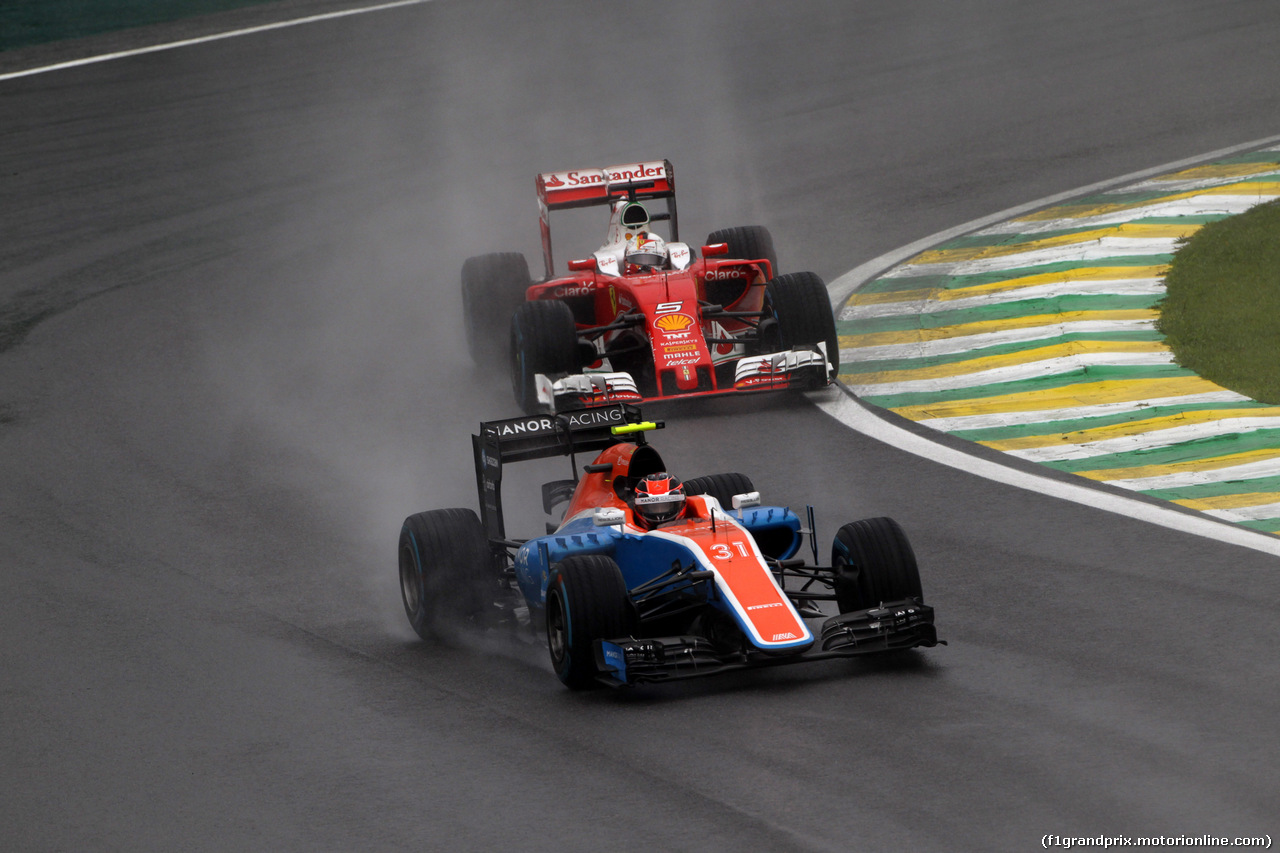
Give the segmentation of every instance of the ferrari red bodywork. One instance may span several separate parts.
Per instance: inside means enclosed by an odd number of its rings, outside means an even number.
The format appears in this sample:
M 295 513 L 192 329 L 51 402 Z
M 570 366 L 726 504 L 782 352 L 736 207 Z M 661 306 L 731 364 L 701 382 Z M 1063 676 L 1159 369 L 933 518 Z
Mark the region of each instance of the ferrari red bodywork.
M 715 232 L 697 249 L 679 241 L 673 169 L 669 161 L 652 161 L 621 166 L 539 174 L 536 180 L 546 276 L 543 281 L 522 286 L 524 303 L 557 303 L 565 307 L 518 305 L 512 319 L 509 352 L 513 389 L 523 408 L 532 411 L 742 392 L 816 387 L 830 383 L 838 366 L 838 344 L 825 286 L 814 273 L 777 274 L 771 240 L 764 228 L 749 226 Z M 614 213 L 605 247 L 568 263 L 567 273 L 555 274 L 549 219 L 551 210 L 609 205 Z M 629 270 L 622 253 L 623 240 L 635 236 L 619 223 L 619 212 L 624 206 L 665 201 L 666 211 L 652 214 L 651 221 L 668 223 L 667 261 L 659 267 Z M 468 293 L 467 271 L 464 267 L 464 295 L 470 311 L 505 310 L 501 302 Z

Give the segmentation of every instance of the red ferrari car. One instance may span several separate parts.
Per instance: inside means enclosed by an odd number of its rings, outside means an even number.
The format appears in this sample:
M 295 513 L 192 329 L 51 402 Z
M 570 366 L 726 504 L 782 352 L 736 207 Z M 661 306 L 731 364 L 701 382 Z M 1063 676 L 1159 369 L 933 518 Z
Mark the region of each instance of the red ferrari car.
M 535 284 L 520 253 L 496 253 L 469 258 L 462 268 L 462 291 L 469 344 L 474 360 L 487 367 L 507 356 L 516 400 L 529 413 L 652 400 L 814 387 L 830 384 L 838 368 L 838 344 L 826 284 L 813 272 L 779 274 L 771 234 L 761 226 L 734 227 L 713 232 L 698 250 L 679 240 L 673 167 L 668 160 L 620 166 L 546 173 L 536 176 L 546 277 Z M 550 211 L 591 206 L 606 206 L 611 214 L 603 246 L 588 255 L 568 262 L 567 274 L 555 274 L 549 218 Z

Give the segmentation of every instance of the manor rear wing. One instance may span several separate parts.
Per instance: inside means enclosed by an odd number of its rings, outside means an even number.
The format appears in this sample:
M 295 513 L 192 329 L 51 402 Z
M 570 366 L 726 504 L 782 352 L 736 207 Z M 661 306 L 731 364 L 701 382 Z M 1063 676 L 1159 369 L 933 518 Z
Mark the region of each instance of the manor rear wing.
M 576 478 L 576 453 L 600 451 L 624 440 L 644 445 L 645 439 L 642 431 L 631 431 L 626 428 L 643 423 L 639 408 L 629 404 L 617 404 L 612 406 L 541 415 L 535 415 L 481 423 L 479 434 L 472 437 L 481 519 L 490 540 L 505 540 L 501 495 L 502 464 L 556 456 L 571 456 Z M 614 433 L 618 427 L 623 433 Z
M 620 199 L 635 200 L 666 199 L 667 213 L 653 216 L 655 220 L 670 220 L 671 241 L 679 241 L 676 209 L 674 171 L 669 159 L 600 168 L 571 170 L 538 174 L 536 178 L 546 274 L 548 280 L 554 275 L 549 220 L 549 211 L 609 204 Z

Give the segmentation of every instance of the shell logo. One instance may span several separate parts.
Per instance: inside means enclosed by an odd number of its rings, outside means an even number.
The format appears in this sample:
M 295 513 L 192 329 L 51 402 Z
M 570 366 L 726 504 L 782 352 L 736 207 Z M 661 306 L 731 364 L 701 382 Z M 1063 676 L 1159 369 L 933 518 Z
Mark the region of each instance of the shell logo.
M 681 314 L 667 314 L 658 318 L 655 322 L 655 326 L 665 332 L 672 333 L 681 332 L 688 329 L 692 326 L 693 320 L 688 316 Z

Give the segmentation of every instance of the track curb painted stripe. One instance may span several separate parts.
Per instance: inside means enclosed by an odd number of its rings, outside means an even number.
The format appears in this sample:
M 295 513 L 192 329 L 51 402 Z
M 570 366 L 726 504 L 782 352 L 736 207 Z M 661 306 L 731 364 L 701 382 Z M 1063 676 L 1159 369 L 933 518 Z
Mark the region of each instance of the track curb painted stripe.
M 1194 225 L 1238 212 L 1280 194 L 1271 167 L 1251 167 L 1247 164 L 1214 164 L 1221 160 L 1277 145 L 1278 135 L 1138 172 L 1032 202 L 941 232 L 865 263 L 835 280 L 830 287 L 833 307 L 838 317 L 854 302 L 877 307 L 868 312 L 869 317 L 892 315 L 883 306 L 899 303 L 907 317 L 945 318 L 948 308 L 936 303 L 1009 289 L 999 279 L 1000 274 L 1029 278 L 1039 271 L 1033 267 L 1025 270 L 1015 259 L 1017 248 L 1008 248 L 1008 237 L 1032 247 L 1039 263 L 1054 263 L 1071 254 L 1071 231 L 1094 243 L 1087 252 L 1076 252 L 1077 267 L 1099 266 L 1090 258 L 1099 257 L 1108 269 L 1117 265 L 1105 258 L 1116 255 L 1118 245 L 1138 249 L 1138 257 L 1168 261 L 1159 242 L 1182 226 Z M 1222 541 L 1280 555 L 1280 539 L 1258 530 L 1267 528 L 1267 521 L 1253 517 L 1267 514 L 1265 501 L 1280 502 L 1260 488 L 1254 502 L 1224 493 L 1220 485 L 1212 487 L 1212 496 L 1179 500 L 1183 506 L 1199 511 L 1199 515 L 1147 500 L 1089 486 L 1083 477 L 1078 484 L 1050 475 L 1039 475 L 1015 464 L 1006 465 L 976 452 L 970 453 L 895 423 L 878 407 L 857 398 L 846 381 L 855 377 L 846 363 L 837 390 L 813 395 L 820 408 L 853 428 L 905 450 L 1006 483 L 1050 494 Z M 931 292 L 910 294 L 910 277 L 915 273 L 918 284 L 931 285 L 922 276 L 956 274 L 995 276 L 961 295 L 938 287 Z M 1190 379 L 1203 384 L 1189 409 L 1266 407 L 1231 394 L 1191 375 Z M 1113 383 L 1140 382 L 1154 370 L 1187 373 L 1174 365 L 1159 366 L 1114 364 L 1106 368 Z M 1106 414 L 1111 424 L 1124 423 L 1123 403 L 1113 400 L 1098 410 L 1084 403 L 1067 414 L 1088 421 L 1095 415 Z M 909 381 L 901 371 L 911 367 L 911 355 L 884 349 L 874 354 L 881 358 L 898 357 L 896 381 Z M 926 356 L 916 363 L 929 373 L 957 375 L 961 368 L 944 365 L 945 359 L 932 361 Z M 1143 206 L 1160 212 L 1159 218 L 1125 229 L 1122 224 L 1133 219 L 1132 211 Z M 1188 220 L 1187 213 L 1205 205 L 1193 200 L 1208 195 L 1216 197 L 1210 217 Z M 1177 413 L 1179 393 L 1146 402 L 1159 404 L 1164 417 Z M 1094 200 L 1088 211 L 1078 204 L 1068 211 L 1051 209 L 1057 206 L 1104 192 L 1109 198 Z M 1157 414 L 1141 402 L 1131 407 L 1133 420 L 1145 420 Z M 983 387 L 989 398 L 1019 386 L 998 382 Z M 1123 254 L 1124 266 L 1137 269 L 1154 265 Z M 944 323 L 933 322 L 928 329 L 934 339 L 945 340 Z M 1251 178 L 1256 185 L 1243 193 L 1251 203 L 1240 202 L 1238 184 Z M 1098 233 L 1104 227 L 1113 235 L 1112 245 L 1094 250 L 1108 235 Z M 922 375 L 921 398 L 937 392 Z M 1135 340 L 1132 326 L 1123 333 L 1100 337 Z M 1019 348 L 1011 345 L 999 355 L 1007 364 Z M 1171 180 L 1169 175 L 1201 166 L 1195 174 Z M 963 342 L 949 358 L 954 361 L 966 358 Z M 1109 440 L 1105 431 L 1086 437 L 1078 443 L 1088 445 L 1088 439 Z M 1160 500 L 1170 499 L 1168 489 L 1148 489 Z M 1063 229 L 1063 219 L 1069 216 L 1083 227 Z M 867 285 L 874 283 L 887 292 L 873 295 Z M 1087 338 L 1097 337 L 1101 327 L 1095 321 Z M 1034 425 L 1036 417 L 1023 414 L 1015 418 Z M 925 310 L 910 314 L 912 298 Z M 1077 282 L 1072 285 L 1078 294 L 1091 291 Z M 1152 334 L 1139 331 L 1136 340 L 1152 340 Z M 1115 485 L 1132 489 L 1136 482 L 1115 481 Z M 1041 345 L 1057 344 L 1057 334 L 1042 341 Z M 1125 280 L 1111 272 L 1099 274 L 1115 281 Z M 1263 427 L 1250 421 L 1247 430 L 1256 432 Z M 863 371 L 868 363 L 849 359 Z M 875 383 L 864 383 L 863 391 L 874 390 Z M 1020 435 L 1036 432 L 1023 425 Z M 841 323 L 842 329 L 852 331 L 847 320 Z M 1194 422 L 1212 420 L 1200 414 Z M 1099 444 L 1092 449 L 1105 450 L 1109 445 Z M 1150 278 L 1149 271 L 1134 279 Z M 926 325 L 916 319 L 916 330 Z M 1116 434 L 1127 434 L 1122 425 Z M 1224 524 L 1219 518 L 1237 523 Z

